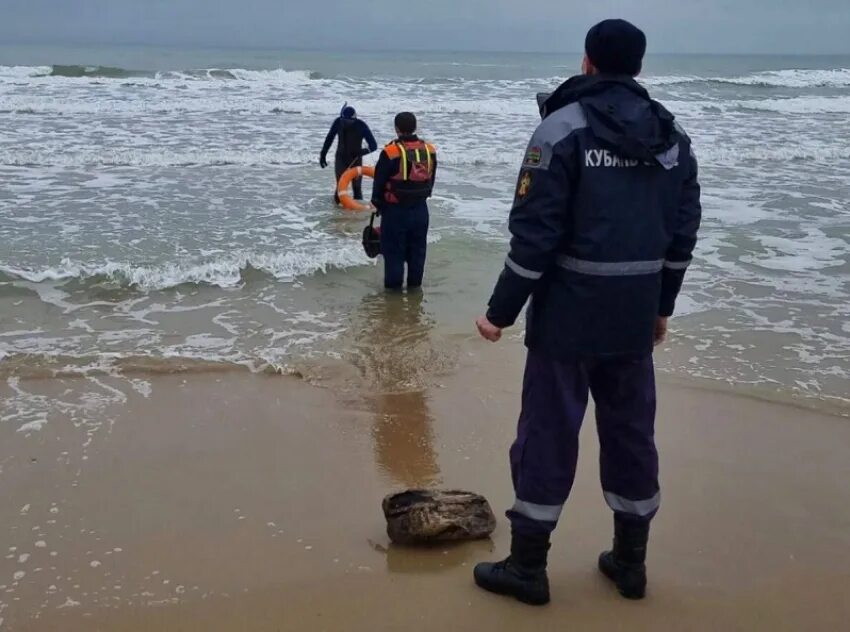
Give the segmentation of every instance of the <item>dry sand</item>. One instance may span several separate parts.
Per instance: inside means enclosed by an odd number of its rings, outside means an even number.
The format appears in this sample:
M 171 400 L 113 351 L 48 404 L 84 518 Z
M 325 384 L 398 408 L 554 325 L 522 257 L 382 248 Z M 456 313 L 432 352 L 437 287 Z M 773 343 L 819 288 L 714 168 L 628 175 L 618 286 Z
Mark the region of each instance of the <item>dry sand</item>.
M 295 378 L 219 373 L 151 377 L 151 393 L 131 391 L 126 402 L 103 410 L 104 424 L 97 433 L 56 416 L 39 432 L 19 433 L 0 423 L 0 537 L 0 630 L 77 631 L 108 630 L 364 630 L 846 630 L 850 606 L 850 420 L 795 407 L 679 385 L 662 384 L 657 435 L 662 456 L 663 504 L 653 530 L 649 556 L 650 592 L 645 602 L 622 601 L 595 571 L 596 554 L 611 541 L 611 517 L 598 490 L 594 423 L 585 424 L 579 478 L 555 539 L 550 563 L 553 603 L 537 610 L 477 590 L 470 579 L 474 563 L 505 555 L 510 532 L 501 511 L 512 502 L 507 456 L 517 414 L 522 352 L 517 345 L 465 344 L 457 370 L 424 391 L 381 395 L 309 385 Z M 389 546 L 379 505 L 385 493 L 405 487 L 431 484 L 471 489 L 486 494 L 500 519 L 494 540 L 422 551 Z M 80 387 L 74 379 L 21 381 L 22 388 L 50 395 Z

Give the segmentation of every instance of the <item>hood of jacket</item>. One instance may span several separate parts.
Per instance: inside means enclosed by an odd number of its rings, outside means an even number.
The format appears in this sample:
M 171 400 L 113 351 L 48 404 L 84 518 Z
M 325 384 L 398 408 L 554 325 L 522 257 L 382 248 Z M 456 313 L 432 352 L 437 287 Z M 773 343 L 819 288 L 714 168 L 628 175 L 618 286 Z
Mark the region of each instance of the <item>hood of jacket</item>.
M 576 102 L 581 105 L 594 136 L 621 156 L 648 162 L 657 162 L 668 169 L 673 167 L 679 152 L 670 150 L 678 146 L 680 135 L 674 122 L 675 118 L 663 105 L 651 99 L 647 91 L 631 77 L 600 75 L 580 75 L 566 81 L 550 95 L 537 95 L 541 115 L 544 119 L 556 110 Z

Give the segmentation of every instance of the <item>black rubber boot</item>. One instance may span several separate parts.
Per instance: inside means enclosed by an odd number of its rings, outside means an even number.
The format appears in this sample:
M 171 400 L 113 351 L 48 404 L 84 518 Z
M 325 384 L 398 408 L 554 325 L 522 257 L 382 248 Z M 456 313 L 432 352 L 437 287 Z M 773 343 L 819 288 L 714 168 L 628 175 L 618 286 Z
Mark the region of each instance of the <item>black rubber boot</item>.
M 601 572 L 614 583 L 623 597 L 636 600 L 645 598 L 647 579 L 645 563 L 649 530 L 649 523 L 631 523 L 619 520 L 615 516 L 615 534 L 613 550 L 604 552 L 600 555 L 598 565 Z
M 549 583 L 546 571 L 548 550 L 550 546 L 548 535 L 531 536 L 513 533 L 512 538 L 511 555 L 503 561 L 494 563 L 479 563 L 474 570 L 474 578 L 477 585 L 490 592 L 514 597 L 521 602 L 532 605 L 544 605 L 550 601 Z

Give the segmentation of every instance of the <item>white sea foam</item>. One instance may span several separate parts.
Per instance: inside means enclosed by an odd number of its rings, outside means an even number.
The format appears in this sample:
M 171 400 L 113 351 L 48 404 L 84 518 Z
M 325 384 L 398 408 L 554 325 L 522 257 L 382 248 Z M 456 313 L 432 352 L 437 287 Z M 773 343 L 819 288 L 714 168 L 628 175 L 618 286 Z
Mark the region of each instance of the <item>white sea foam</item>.
M 704 100 L 693 101 L 675 100 L 666 100 L 665 104 L 675 115 L 694 119 L 704 117 L 711 114 L 725 115 L 739 113 L 766 113 L 800 115 L 835 114 L 842 114 L 850 112 L 850 96 L 800 96 L 796 97 L 762 99 Z
M 268 148 L 240 149 L 170 150 L 159 147 L 69 151 L 58 153 L 49 148 L 41 149 L 36 148 L 0 150 L 0 165 L 31 167 L 183 167 L 209 166 L 272 166 L 282 168 L 315 164 L 315 149 L 276 149 Z M 492 165 L 519 166 L 521 159 L 521 151 L 501 154 L 482 148 L 477 148 L 463 154 L 447 152 L 440 162 L 443 166 L 477 166 Z M 85 186 L 121 185 L 121 181 L 93 180 Z M 37 217 L 18 217 L 11 220 L 21 223 L 29 222 L 38 223 L 47 220 Z
M 49 74 L 51 70 L 51 66 L 0 66 L 0 80 L 6 80 L 10 79 L 17 80 L 25 79 Z
M 146 290 L 160 290 L 186 284 L 206 284 L 222 287 L 233 287 L 242 283 L 242 275 L 250 268 L 265 272 L 282 281 L 292 280 L 298 277 L 327 271 L 331 269 L 365 265 L 369 263 L 359 244 L 347 244 L 343 246 L 306 250 L 291 250 L 280 253 L 254 252 L 241 252 L 207 261 L 191 261 L 167 263 L 156 266 L 137 265 L 128 263 L 108 262 L 101 264 L 85 264 L 66 259 L 56 266 L 35 270 L 18 268 L 10 266 L 0 266 L 0 272 L 34 283 L 50 281 L 86 280 L 101 277 L 113 282 Z
M 843 114 L 850 113 L 850 97 L 844 96 L 803 96 L 799 97 L 753 100 L 744 100 L 734 101 L 724 105 L 724 109 L 732 108 L 787 114 L 807 115 L 814 114 Z
M 225 95 L 202 90 L 178 100 L 169 98 L 167 93 L 160 99 L 128 99 L 121 95 L 106 93 L 100 99 L 70 100 L 58 91 L 48 94 L 0 94 L 0 112 L 31 115 L 42 114 L 83 116 L 87 115 L 110 116 L 147 116 L 158 117 L 171 114 L 242 114 L 267 115 L 274 114 L 319 116 L 323 118 L 338 116 L 339 107 L 332 95 L 334 90 L 327 90 L 327 99 L 307 103 L 296 95 L 263 93 L 259 94 Z M 472 98 L 443 98 L 434 100 L 419 108 L 420 116 L 428 113 L 447 115 L 482 115 L 520 117 L 538 117 L 537 106 L 528 94 L 517 98 L 506 98 L 491 100 Z M 417 98 L 412 93 L 409 98 L 383 99 L 369 96 L 358 99 L 358 107 L 372 116 L 389 116 L 411 105 L 410 100 Z
M 41 167 L 169 167 L 266 166 L 284 169 L 297 166 L 312 166 L 315 162 L 315 152 L 305 148 L 297 151 L 267 148 L 187 151 L 151 148 L 147 149 L 119 149 L 71 151 L 60 153 L 47 149 L 21 149 L 0 150 L 0 164 L 12 166 Z M 796 142 L 779 145 L 758 145 L 750 147 L 707 143 L 699 144 L 697 150 L 701 163 L 708 165 L 735 165 L 754 161 L 779 162 L 810 161 L 830 162 L 840 160 L 850 160 L 850 145 L 815 142 Z M 481 166 L 502 166 L 519 168 L 522 152 L 498 153 L 482 148 L 475 148 L 465 153 L 446 152 L 445 158 L 441 156 L 440 165 L 454 167 Z M 106 180 L 102 178 L 90 181 L 85 186 L 120 186 L 125 182 L 117 179 Z M 43 223 L 51 220 L 43 217 L 22 216 L 9 219 L 17 223 Z M 493 183 L 504 191 L 505 183 Z
M 740 76 L 731 76 L 725 77 L 719 76 L 707 77 L 691 75 L 646 76 L 640 80 L 650 86 L 664 86 L 694 84 L 724 84 L 741 86 L 783 88 L 835 88 L 850 87 L 850 68 L 837 68 L 835 69 L 787 69 L 775 71 L 766 71 Z
M 112 82 L 125 83 L 129 81 L 236 81 L 262 83 L 303 85 L 307 82 L 325 79 L 320 75 L 309 70 L 271 69 L 215 68 L 151 72 L 137 71 L 122 71 L 118 69 L 100 69 L 91 66 L 84 69 L 88 75 L 80 77 L 52 76 L 53 66 L 0 66 L 0 79 L 38 79 L 55 82 L 67 81 L 108 83 Z M 713 76 L 685 75 L 645 75 L 639 80 L 651 86 L 683 85 L 700 83 L 733 85 L 755 87 L 796 88 L 838 88 L 850 86 L 850 68 L 834 68 L 830 69 L 787 69 L 756 72 L 744 75 Z M 469 64 L 456 62 L 447 65 L 456 67 L 494 68 L 507 67 L 497 64 Z M 564 77 L 531 78 L 524 81 L 550 84 L 560 82 Z M 474 80 L 466 80 L 472 84 L 503 84 L 505 79 Z M 448 81 L 454 77 L 438 77 L 427 81 Z M 446 65 L 426 63 L 422 66 Z M 396 76 L 393 80 L 410 80 Z

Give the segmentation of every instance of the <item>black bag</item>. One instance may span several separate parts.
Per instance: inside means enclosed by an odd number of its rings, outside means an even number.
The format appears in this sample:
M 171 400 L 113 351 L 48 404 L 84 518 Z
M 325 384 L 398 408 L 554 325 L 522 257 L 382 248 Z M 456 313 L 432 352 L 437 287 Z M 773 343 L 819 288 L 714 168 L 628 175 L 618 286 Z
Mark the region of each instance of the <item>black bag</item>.
M 364 228 L 362 238 L 362 242 L 364 250 L 367 256 L 372 259 L 381 254 L 381 250 L 380 227 L 374 227 L 374 222 L 376 214 L 372 213 L 370 220 L 369 225 Z

